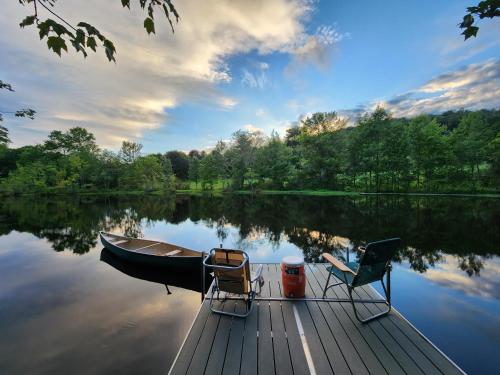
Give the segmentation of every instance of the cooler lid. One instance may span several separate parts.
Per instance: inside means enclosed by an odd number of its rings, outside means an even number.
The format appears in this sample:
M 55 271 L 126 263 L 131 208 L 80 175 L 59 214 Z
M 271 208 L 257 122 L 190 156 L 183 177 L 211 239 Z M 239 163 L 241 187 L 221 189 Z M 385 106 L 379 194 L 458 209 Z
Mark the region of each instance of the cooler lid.
M 304 258 L 299 256 L 287 256 L 282 259 L 282 264 L 292 266 L 297 266 L 304 265 Z

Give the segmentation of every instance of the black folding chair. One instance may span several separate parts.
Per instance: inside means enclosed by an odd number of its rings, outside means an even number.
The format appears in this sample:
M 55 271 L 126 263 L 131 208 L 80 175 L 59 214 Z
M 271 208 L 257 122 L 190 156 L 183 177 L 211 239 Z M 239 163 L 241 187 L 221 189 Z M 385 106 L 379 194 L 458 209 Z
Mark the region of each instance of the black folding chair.
M 332 265 L 327 268 L 329 273 L 323 293 L 323 298 L 325 298 L 327 290 L 332 287 L 343 284 L 347 285 L 348 294 L 356 317 L 362 324 L 387 315 L 391 310 L 391 291 L 390 281 L 391 261 L 400 246 L 401 241 L 398 237 L 385 240 L 369 243 L 366 247 L 358 248 L 361 253 L 359 262 L 354 262 L 344 263 L 327 253 L 323 254 L 324 259 Z M 364 319 L 359 316 L 355 304 L 356 300 L 353 298 L 352 294 L 355 288 L 380 280 L 385 294 L 385 300 L 377 300 L 369 301 L 363 300 L 363 303 L 384 303 L 388 309 Z M 329 285 L 330 279 L 332 275 L 341 281 L 339 282 Z M 387 288 L 384 282 L 384 275 L 386 275 L 387 283 Z

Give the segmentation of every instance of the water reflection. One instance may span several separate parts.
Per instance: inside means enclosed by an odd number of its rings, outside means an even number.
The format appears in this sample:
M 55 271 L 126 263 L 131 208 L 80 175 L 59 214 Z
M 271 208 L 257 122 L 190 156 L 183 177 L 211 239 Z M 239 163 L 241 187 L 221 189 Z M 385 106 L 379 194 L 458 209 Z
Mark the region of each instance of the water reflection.
M 193 268 L 187 272 L 185 271 L 179 271 L 171 268 L 167 269 L 160 267 L 151 267 L 125 261 L 117 257 L 108 250 L 104 248 L 101 252 L 100 259 L 117 270 L 131 277 L 147 281 L 161 284 L 165 286 L 168 295 L 172 294 L 171 290 L 168 286 L 173 286 L 199 292 L 202 298 L 203 286 L 207 287 L 211 284 L 208 273 L 204 281 L 202 268 Z
M 144 374 L 165 373 L 172 362 L 199 307 L 201 293 L 169 285 L 172 295 L 167 295 L 165 285 L 139 280 L 117 271 L 99 260 L 100 247 L 90 249 L 86 255 L 78 256 L 50 251 L 50 242 L 35 239 L 29 234 L 14 231 L 0 239 L 0 374 Z
M 257 248 L 264 242 L 276 250 L 284 243 L 291 243 L 302 250 L 307 261 L 317 262 L 324 251 L 338 254 L 371 240 L 396 236 L 402 237 L 404 246 L 396 261 L 407 261 L 415 271 L 424 272 L 442 262 L 444 255 L 452 255 L 458 260 L 453 264 L 469 276 L 479 276 L 488 257 L 500 254 L 500 206 L 497 199 L 484 199 L 435 197 L 367 196 L 351 198 L 284 196 L 240 196 L 228 195 L 220 197 L 179 196 L 118 198 L 41 198 L 5 199 L 0 205 L 0 235 L 16 230 L 31 233 L 50 242 L 55 251 L 69 250 L 80 255 L 95 247 L 99 230 L 120 232 L 133 237 L 143 237 L 143 230 L 160 221 L 172 224 L 179 224 L 189 220 L 212 229 L 221 243 L 227 240 L 231 228 L 237 229 L 238 237 L 234 243 L 247 250 Z
M 262 262 L 277 262 L 285 255 L 303 253 L 308 261 L 319 261 L 321 253 L 327 251 L 346 257 L 346 251 L 370 240 L 399 236 L 405 241 L 393 271 L 393 300 L 399 310 L 469 373 L 493 373 L 500 366 L 495 351 L 499 341 L 498 331 L 491 328 L 500 325 L 500 200 L 486 199 L 432 197 L 365 196 L 353 198 L 285 196 L 228 196 L 217 197 L 188 196 L 111 198 L 103 197 L 37 197 L 7 198 L 0 201 L 0 373 L 160 373 L 168 370 L 199 306 L 200 270 L 184 275 L 174 275 L 124 263 L 102 249 L 98 240 L 98 230 L 123 233 L 129 236 L 154 238 L 204 251 L 221 243 L 228 247 L 237 246 L 249 251 L 251 259 Z

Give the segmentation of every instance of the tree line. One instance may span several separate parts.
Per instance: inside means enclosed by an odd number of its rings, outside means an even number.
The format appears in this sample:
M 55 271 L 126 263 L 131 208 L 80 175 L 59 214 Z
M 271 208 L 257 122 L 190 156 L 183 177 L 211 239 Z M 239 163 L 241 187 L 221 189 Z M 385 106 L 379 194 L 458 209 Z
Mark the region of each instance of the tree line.
M 218 187 L 228 190 L 289 190 L 320 189 L 374 192 L 498 192 L 500 184 L 500 110 L 449 111 L 439 115 L 422 115 L 411 119 L 393 118 L 385 109 L 377 108 L 374 112 L 362 116 L 355 126 L 349 126 L 348 121 L 333 112 L 320 112 L 307 117 L 288 129 L 283 139 L 275 131 L 268 137 L 259 132 L 237 130 L 229 142 L 219 141 L 211 151 L 171 151 L 161 154 L 142 155 L 142 144 L 124 141 L 119 152 L 99 149 L 92 134 L 83 128 L 76 127 L 64 132 L 54 130 L 42 144 L 8 149 L 6 140 L 0 146 L 0 190 L 5 193 L 60 191 L 109 190 L 170 191 L 176 189 L 186 190 L 193 186 L 207 191 Z
M 74 127 L 65 132 L 56 130 L 51 132 L 46 140 L 41 144 L 16 148 L 8 148 L 6 143 L 0 145 L 0 192 L 13 194 L 20 193 L 53 192 L 74 192 L 104 190 L 174 191 L 175 178 L 169 158 L 161 154 L 141 155 L 142 145 L 135 142 L 124 141 L 118 153 L 100 149 L 96 144 L 94 135 L 82 127 Z
M 491 110 L 446 112 L 439 115 L 422 115 L 412 119 L 392 118 L 386 110 L 378 107 L 373 113 L 362 116 L 355 126 L 348 126 L 348 121 L 333 112 L 313 114 L 287 130 L 286 136 L 282 139 L 274 131 L 268 139 L 260 133 L 240 130 L 234 133 L 230 143 L 219 142 L 210 153 L 202 157 L 190 157 L 189 175 L 192 180 L 201 183 L 202 188 L 210 190 L 218 180 L 227 181 L 228 187 L 235 189 L 324 189 L 373 192 L 464 192 L 499 191 L 500 181 L 500 110 Z

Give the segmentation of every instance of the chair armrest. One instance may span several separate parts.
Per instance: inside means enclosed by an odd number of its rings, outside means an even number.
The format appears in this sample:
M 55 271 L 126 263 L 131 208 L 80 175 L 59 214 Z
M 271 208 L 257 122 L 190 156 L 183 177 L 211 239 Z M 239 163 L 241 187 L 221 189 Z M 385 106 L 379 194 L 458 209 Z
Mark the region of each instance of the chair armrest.
M 360 253 L 364 253 L 366 251 L 366 247 L 364 246 L 359 246 L 357 249 L 358 252 Z
M 252 283 L 260 278 L 262 273 L 263 267 L 263 266 L 264 265 L 260 264 L 255 272 L 251 274 L 251 281 Z
M 322 255 L 325 260 L 338 269 L 343 272 L 347 272 L 355 275 L 357 274 L 343 263 L 328 253 L 323 253 Z

